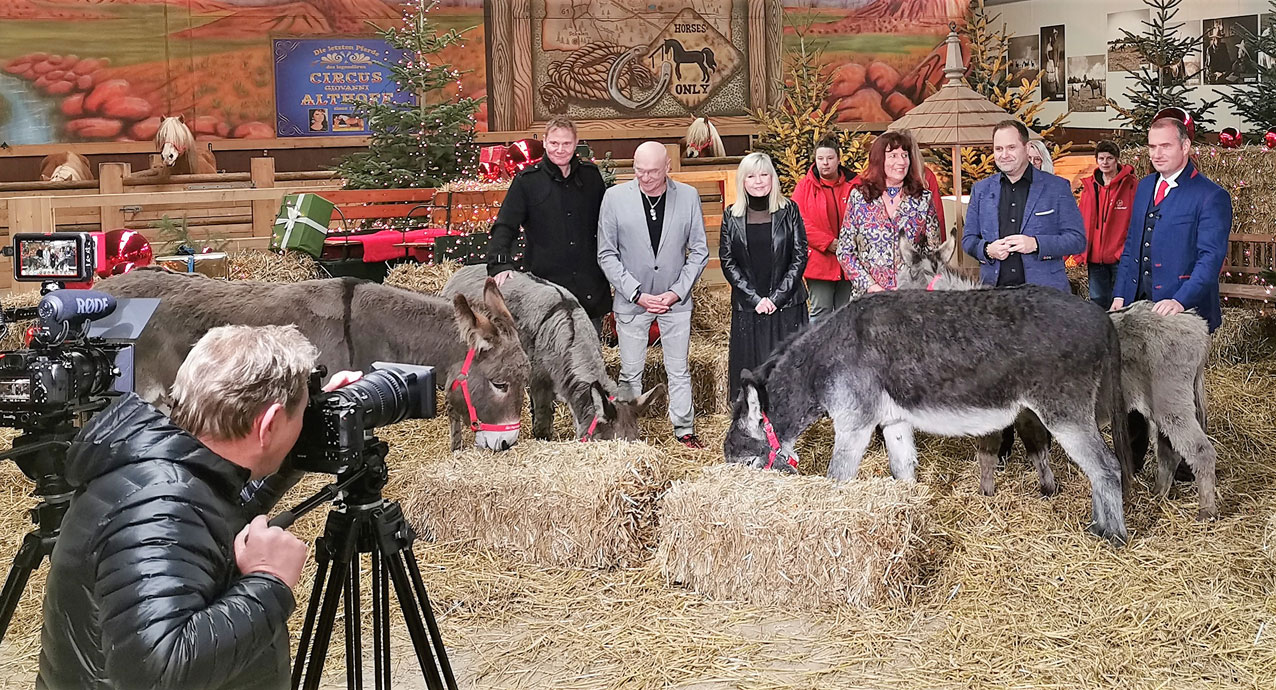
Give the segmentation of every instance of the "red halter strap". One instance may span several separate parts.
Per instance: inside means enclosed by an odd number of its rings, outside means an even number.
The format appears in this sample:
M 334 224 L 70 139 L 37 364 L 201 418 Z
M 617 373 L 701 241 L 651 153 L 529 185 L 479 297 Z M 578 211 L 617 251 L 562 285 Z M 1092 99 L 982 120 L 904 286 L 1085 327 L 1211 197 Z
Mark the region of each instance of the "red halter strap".
M 600 419 L 596 412 L 585 434 L 581 437 L 580 442 L 589 442 L 593 440 L 593 436 L 599 423 Z M 614 403 L 616 399 L 615 396 L 608 396 L 608 401 Z
M 473 404 L 468 385 L 468 374 L 476 353 L 472 347 L 467 352 L 463 367 L 451 386 L 451 390 L 455 390 L 457 386 L 461 388 L 470 419 L 470 428 L 474 431 L 495 431 L 499 432 L 518 431 L 520 427 L 520 422 L 499 425 L 482 423 L 478 420 L 476 410 Z
M 768 461 L 763 469 L 771 469 L 775 461 L 780 455 L 781 445 L 774 431 L 773 426 L 767 415 L 763 412 L 762 417 L 764 424 L 763 428 L 769 445 L 771 449 L 769 454 Z M 795 469 L 799 466 L 796 458 L 789 456 L 786 459 L 788 464 Z
M 943 274 L 937 273 L 930 281 L 927 286 L 926 291 L 934 291 L 937 284 L 941 278 Z

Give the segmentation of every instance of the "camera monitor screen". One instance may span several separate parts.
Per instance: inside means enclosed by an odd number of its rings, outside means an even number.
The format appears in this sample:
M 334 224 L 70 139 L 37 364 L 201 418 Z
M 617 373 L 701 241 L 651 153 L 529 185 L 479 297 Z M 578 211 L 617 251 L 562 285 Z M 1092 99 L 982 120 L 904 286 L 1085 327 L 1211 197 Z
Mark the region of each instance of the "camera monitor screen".
M 14 280 L 30 282 L 48 281 L 86 282 L 92 277 L 91 245 L 87 235 L 80 233 L 20 233 L 14 235 Z

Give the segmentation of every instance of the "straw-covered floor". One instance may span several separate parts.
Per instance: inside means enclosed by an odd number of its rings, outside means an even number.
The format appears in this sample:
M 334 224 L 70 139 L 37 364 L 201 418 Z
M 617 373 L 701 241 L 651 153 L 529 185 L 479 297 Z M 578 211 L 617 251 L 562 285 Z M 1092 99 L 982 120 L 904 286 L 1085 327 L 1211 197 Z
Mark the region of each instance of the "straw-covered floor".
M 1276 679 L 1276 370 L 1272 349 L 1254 334 L 1272 332 L 1239 310 L 1228 310 L 1208 373 L 1209 431 L 1219 451 L 1220 520 L 1198 524 L 1194 487 L 1179 484 L 1165 502 L 1150 497 L 1150 476 L 1140 476 L 1127 512 L 1131 542 L 1118 550 L 1084 532 L 1091 505 L 1086 480 L 1056 451 L 1053 460 L 1062 493 L 1044 500 L 1020 450 L 999 473 L 996 497 L 980 496 L 970 440 L 919 438 L 919 476 L 928 500 L 924 537 L 934 553 L 904 595 L 870 607 L 844 605 L 813 612 L 711 599 L 665 580 L 654 557 L 627 568 L 543 566 L 469 541 L 418 541 L 416 550 L 461 687 L 488 688 L 1003 688 L 1270 688 Z M 417 474 L 453 464 L 445 419 L 398 424 L 381 434 L 391 443 L 389 498 L 407 498 L 418 491 Z M 34 675 L 44 567 L 33 578 L 0 654 L 0 683 L 28 688 Z M 659 414 L 644 421 L 646 434 L 667 460 L 669 479 L 693 478 L 720 462 L 726 416 L 702 416 L 697 427 L 709 449 L 691 452 L 672 443 L 668 420 Z M 0 565 L 6 564 L 28 528 L 29 483 L 11 462 L 1 465 Z M 814 426 L 799 445 L 804 473 L 820 473 L 827 463 L 832 431 L 827 421 Z M 884 451 L 875 443 L 860 472 L 863 479 L 887 477 Z M 414 663 L 396 622 L 396 677 L 410 678 Z M 330 653 L 330 683 L 339 687 L 343 645 L 338 631 Z M 321 510 L 297 524 L 295 532 L 312 540 L 323 527 Z M 326 477 L 310 477 L 285 500 L 288 505 L 322 485 Z M 313 562 L 297 591 L 302 606 L 308 597 Z M 546 447 L 572 453 L 580 445 L 566 440 Z M 569 438 L 569 423 L 560 414 L 559 437 Z M 301 609 L 291 621 L 295 638 L 301 628 Z

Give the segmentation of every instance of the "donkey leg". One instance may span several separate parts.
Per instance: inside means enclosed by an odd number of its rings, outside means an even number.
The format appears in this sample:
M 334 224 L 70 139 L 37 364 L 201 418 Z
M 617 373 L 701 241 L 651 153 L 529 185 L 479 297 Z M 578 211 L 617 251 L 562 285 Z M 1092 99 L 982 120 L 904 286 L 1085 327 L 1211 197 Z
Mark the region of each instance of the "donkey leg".
M 1205 433 L 1191 417 L 1182 420 L 1182 424 L 1168 424 L 1164 425 L 1166 442 L 1162 444 L 1165 448 L 1158 447 L 1158 453 L 1173 454 L 1175 458 L 1173 464 L 1177 465 L 1180 454 L 1194 473 L 1199 496 L 1198 520 L 1209 520 L 1217 517 L 1216 492 L 1216 474 L 1217 452 Z M 1173 476 L 1172 469 L 1164 481 L 1168 488 Z M 1162 477 L 1158 474 L 1158 485 Z
M 891 474 L 896 479 L 904 481 L 915 482 L 916 478 L 917 455 L 914 440 L 914 429 L 904 421 L 884 426 L 882 430 L 888 455 Z
M 855 477 L 864 454 L 872 438 L 873 427 L 860 424 L 858 420 L 852 420 L 834 413 L 833 418 L 835 436 L 832 456 L 828 470 L 828 477 L 837 480 L 847 480 Z
M 543 372 L 534 369 L 532 378 L 529 384 L 529 394 L 531 405 L 534 438 L 544 440 L 552 440 L 555 411 L 555 395 L 552 382 Z
M 1088 414 L 1089 423 L 1071 420 L 1056 428 L 1051 429 L 1070 459 L 1085 473 L 1091 484 L 1092 490 L 1093 523 L 1089 528 L 1091 532 L 1118 545 L 1124 544 L 1128 539 L 1123 510 L 1123 499 L 1120 464 L 1115 455 L 1105 442 L 1093 420 L 1093 414 Z
M 978 464 L 980 477 L 980 491 L 982 495 L 991 496 L 995 494 L 995 472 L 997 468 L 1000 448 L 1003 441 L 1003 432 L 994 433 L 976 438 L 976 456 Z
M 1055 496 L 1058 492 L 1058 487 L 1049 462 L 1049 449 L 1051 441 L 1050 433 L 1035 415 L 1030 412 L 1023 412 L 1015 424 L 1024 443 L 1027 454 L 1038 475 L 1040 493 L 1045 496 Z
M 468 418 L 460 415 L 458 411 L 449 405 L 448 417 L 449 415 L 451 443 L 451 450 L 455 453 L 461 450 L 465 431 L 468 427 Z
M 1183 458 L 1173 447 L 1165 434 L 1164 427 L 1155 424 L 1151 426 L 1151 430 L 1156 436 L 1157 442 L 1155 450 L 1155 456 L 1157 463 L 1157 468 L 1153 492 L 1159 499 L 1168 497 L 1177 470 Z

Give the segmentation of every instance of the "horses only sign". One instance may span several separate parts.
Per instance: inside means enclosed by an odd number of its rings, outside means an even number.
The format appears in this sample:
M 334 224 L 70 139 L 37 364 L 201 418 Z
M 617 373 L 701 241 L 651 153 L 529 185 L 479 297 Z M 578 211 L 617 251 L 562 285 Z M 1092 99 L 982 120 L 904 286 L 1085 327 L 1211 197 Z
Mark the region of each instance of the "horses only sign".
M 648 46 L 647 59 L 656 72 L 662 72 L 666 63 L 673 69 L 668 88 L 670 94 L 688 109 L 694 109 L 706 100 L 718 87 L 729 79 L 743 62 L 743 54 L 711 24 L 693 9 L 684 8 Z

